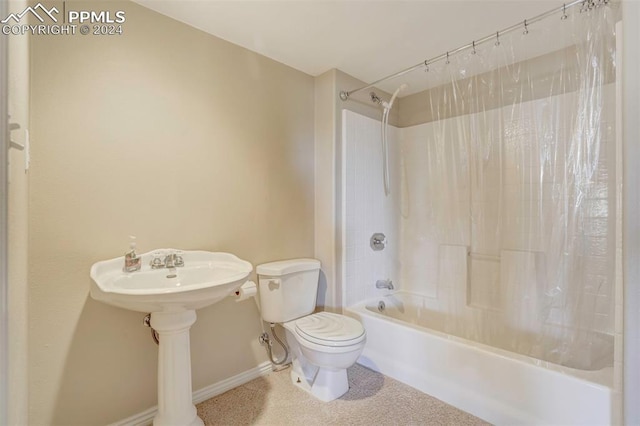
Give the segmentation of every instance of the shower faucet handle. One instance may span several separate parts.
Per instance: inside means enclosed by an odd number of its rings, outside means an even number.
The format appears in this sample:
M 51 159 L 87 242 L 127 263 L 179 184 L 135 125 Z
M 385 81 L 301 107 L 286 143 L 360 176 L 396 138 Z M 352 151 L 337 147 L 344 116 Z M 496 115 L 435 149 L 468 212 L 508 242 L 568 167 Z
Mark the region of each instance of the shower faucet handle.
M 375 233 L 371 236 L 370 241 L 370 247 L 375 251 L 379 251 L 383 250 L 386 246 L 387 242 L 386 237 L 383 233 Z

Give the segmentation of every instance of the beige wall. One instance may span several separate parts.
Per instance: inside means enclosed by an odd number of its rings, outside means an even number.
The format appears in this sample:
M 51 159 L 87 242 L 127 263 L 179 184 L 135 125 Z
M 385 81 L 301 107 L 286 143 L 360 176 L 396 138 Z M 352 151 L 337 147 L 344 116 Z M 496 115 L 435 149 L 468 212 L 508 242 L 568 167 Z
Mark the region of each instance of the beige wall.
M 257 264 L 269 260 L 314 255 L 314 78 L 128 2 L 88 3 L 83 5 L 67 1 L 66 8 L 126 10 L 125 36 L 34 37 L 32 45 L 32 166 L 30 186 L 30 307 L 30 424 L 104 424 L 132 415 L 156 404 L 156 347 L 142 323 L 143 314 L 118 309 L 93 301 L 89 296 L 89 268 L 95 261 L 121 255 L 127 247 L 128 235 L 137 235 L 140 251 L 163 247 L 228 251 Z M 227 301 L 198 311 L 198 320 L 191 332 L 193 386 L 196 390 L 253 367 L 266 360 L 265 350 L 256 342 L 261 328 L 255 303 Z
M 9 149 L 9 169 L 8 214 L 8 240 L 9 266 L 8 271 L 9 285 L 8 289 L 9 315 L 9 382 L 8 421 L 10 425 L 28 425 L 27 415 L 28 411 L 27 364 L 27 338 L 28 322 L 27 315 L 28 293 L 27 279 L 28 203 L 28 181 L 25 169 L 25 152 L 14 149 Z M 29 127 L 29 40 L 27 36 L 17 36 L 8 38 L 9 58 L 9 76 L 8 96 L 10 123 L 19 124 L 20 128 L 11 132 L 11 140 L 24 145 Z M 10 12 L 22 12 L 27 2 L 22 0 L 12 0 L 8 2 Z

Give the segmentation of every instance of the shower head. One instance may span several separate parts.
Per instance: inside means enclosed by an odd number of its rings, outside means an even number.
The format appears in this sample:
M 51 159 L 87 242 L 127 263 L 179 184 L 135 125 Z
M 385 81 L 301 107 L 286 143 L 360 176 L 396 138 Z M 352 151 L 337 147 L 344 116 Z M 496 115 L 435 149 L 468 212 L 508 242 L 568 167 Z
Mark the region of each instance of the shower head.
M 374 91 L 370 92 L 370 97 L 372 102 L 374 103 L 381 104 L 382 100 Z
M 395 100 L 399 93 L 400 92 L 409 88 L 409 85 L 405 83 L 402 83 L 396 90 L 393 94 L 389 102 L 388 103 L 383 101 L 382 104 L 384 108 L 390 110 L 392 107 Z

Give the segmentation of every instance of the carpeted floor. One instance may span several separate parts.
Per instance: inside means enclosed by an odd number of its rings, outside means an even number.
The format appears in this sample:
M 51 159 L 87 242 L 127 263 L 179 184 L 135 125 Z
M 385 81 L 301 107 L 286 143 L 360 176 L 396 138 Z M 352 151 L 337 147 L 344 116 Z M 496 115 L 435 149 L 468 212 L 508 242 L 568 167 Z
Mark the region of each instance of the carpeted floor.
M 290 381 L 288 369 L 259 378 L 197 405 L 198 414 L 204 421 L 206 425 L 271 425 L 276 426 L 299 425 L 307 426 L 322 425 L 457 425 L 486 425 L 487 423 L 473 416 L 399 382 L 356 364 L 349 369 L 350 390 L 339 399 L 326 403 L 318 400 L 293 385 Z

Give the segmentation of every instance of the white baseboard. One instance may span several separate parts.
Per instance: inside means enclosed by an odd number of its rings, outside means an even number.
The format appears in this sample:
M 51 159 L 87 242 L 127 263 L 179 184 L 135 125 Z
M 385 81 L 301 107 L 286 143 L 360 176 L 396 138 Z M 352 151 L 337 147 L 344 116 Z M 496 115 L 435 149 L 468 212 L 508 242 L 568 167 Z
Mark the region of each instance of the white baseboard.
M 197 404 L 248 382 L 256 378 L 266 375 L 272 371 L 272 365 L 268 360 L 256 367 L 201 389 L 193 392 L 193 403 Z M 157 413 L 157 405 L 144 411 L 114 423 L 108 426 L 144 426 L 152 424 L 154 418 Z

